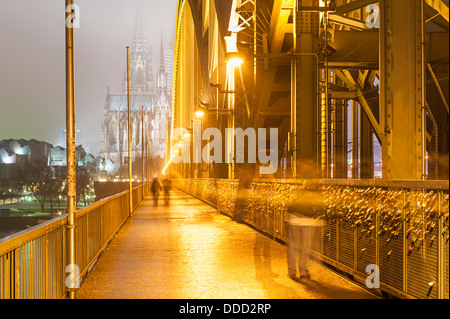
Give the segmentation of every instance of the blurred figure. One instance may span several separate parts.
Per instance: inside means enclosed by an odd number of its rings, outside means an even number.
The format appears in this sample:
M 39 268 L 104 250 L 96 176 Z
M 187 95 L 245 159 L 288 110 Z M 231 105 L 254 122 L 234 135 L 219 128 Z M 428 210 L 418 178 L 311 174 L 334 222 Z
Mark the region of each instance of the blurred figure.
M 151 191 L 153 195 L 154 201 L 154 202 L 155 207 L 158 203 L 158 199 L 160 190 L 161 190 L 161 186 L 157 178 L 156 177 L 152 180 Z
M 296 195 L 286 215 L 288 242 L 288 247 L 287 254 L 289 275 L 292 279 L 297 280 L 304 278 L 310 278 L 309 267 L 309 252 L 311 248 L 313 234 L 315 227 L 320 226 L 318 221 L 313 217 L 321 210 L 325 208 L 325 200 L 321 192 L 317 191 L 301 190 Z
M 162 186 L 164 193 L 164 200 L 165 206 L 167 206 L 169 205 L 170 195 L 171 184 L 171 180 L 167 178 L 164 178 L 162 182 Z

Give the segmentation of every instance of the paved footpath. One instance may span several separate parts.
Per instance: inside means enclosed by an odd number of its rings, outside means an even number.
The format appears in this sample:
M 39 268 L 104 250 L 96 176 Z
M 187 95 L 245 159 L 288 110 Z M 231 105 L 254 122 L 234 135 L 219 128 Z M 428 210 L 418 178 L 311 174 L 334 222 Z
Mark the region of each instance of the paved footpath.
M 77 294 L 77 299 L 285 299 L 376 299 L 377 297 L 343 277 L 316 263 L 311 264 L 311 279 L 298 283 L 287 276 L 286 246 L 270 239 L 246 225 L 237 223 L 196 198 L 174 189 L 171 193 L 170 207 L 163 206 L 162 199 L 157 207 L 150 198 L 144 200 L 101 255 L 91 271 L 84 280 Z

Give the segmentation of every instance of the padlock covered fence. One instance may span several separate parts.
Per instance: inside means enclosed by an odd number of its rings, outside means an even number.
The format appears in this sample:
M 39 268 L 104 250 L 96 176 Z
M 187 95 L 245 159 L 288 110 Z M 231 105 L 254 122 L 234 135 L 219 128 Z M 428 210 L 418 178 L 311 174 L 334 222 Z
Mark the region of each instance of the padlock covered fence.
M 314 218 L 322 220 L 322 226 L 315 229 L 311 254 L 326 265 L 346 274 L 358 282 L 364 284 L 367 277 L 366 266 L 377 265 L 380 273 L 380 288 L 376 291 L 383 295 L 388 295 L 400 298 L 441 299 L 449 299 L 449 220 L 449 181 L 397 181 L 375 180 L 253 180 L 246 191 L 239 191 L 239 195 L 246 199 L 242 210 L 244 222 L 281 241 L 287 242 L 286 226 L 284 220 L 288 208 L 300 189 L 308 189 L 322 192 L 325 199 L 325 208 L 318 212 Z M 235 215 L 235 204 L 238 193 L 239 180 L 211 179 L 180 179 L 175 182 L 178 188 L 199 198 L 215 207 L 221 212 L 230 216 Z

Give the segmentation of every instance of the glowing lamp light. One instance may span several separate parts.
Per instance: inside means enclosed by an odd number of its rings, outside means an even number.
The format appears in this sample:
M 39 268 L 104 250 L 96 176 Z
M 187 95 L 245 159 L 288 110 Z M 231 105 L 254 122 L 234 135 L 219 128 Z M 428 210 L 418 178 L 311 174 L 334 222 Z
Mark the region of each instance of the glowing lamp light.
M 233 67 L 238 67 L 244 63 L 243 59 L 242 59 L 238 57 L 233 57 L 229 59 L 227 63 L 229 63 L 227 64 Z
M 197 118 L 202 118 L 205 114 L 206 113 L 202 110 L 196 110 L 198 111 L 194 111 L 196 112 L 194 113 Z
M 172 162 L 172 160 L 171 158 L 164 168 L 162 172 L 162 176 L 163 174 L 165 177 L 165 172 L 169 166 Z

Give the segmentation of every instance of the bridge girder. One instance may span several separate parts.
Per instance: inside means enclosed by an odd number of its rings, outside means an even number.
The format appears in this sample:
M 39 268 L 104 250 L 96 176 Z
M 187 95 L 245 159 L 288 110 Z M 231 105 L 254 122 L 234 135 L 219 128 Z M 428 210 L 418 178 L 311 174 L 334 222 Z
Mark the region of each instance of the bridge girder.
M 279 154 L 283 154 L 286 145 L 290 146 L 288 151 L 304 153 L 300 157 L 302 161 L 311 161 L 315 167 L 315 177 L 329 177 L 333 165 L 332 154 L 345 152 L 330 147 L 333 143 L 336 111 L 341 118 L 348 101 L 354 101 L 365 117 L 354 122 L 368 121 L 367 135 L 375 134 L 383 149 L 383 178 L 420 179 L 424 173 L 419 173 L 418 162 L 422 163 L 423 151 L 418 145 L 424 138 L 418 131 L 420 124 L 417 107 L 419 100 L 417 81 L 419 60 L 400 48 L 400 42 L 419 55 L 420 12 L 416 11 L 406 14 L 398 4 L 390 7 L 392 0 L 360 0 L 352 1 L 336 0 L 336 10 L 329 14 L 326 39 L 324 33 L 322 15 L 316 12 L 298 12 L 294 19 L 295 0 L 185 0 L 180 2 L 176 29 L 181 32 L 180 21 L 189 9 L 195 36 L 192 52 L 196 55 L 196 66 L 188 70 L 174 69 L 192 80 L 196 78 L 197 88 L 191 88 L 192 94 L 177 102 L 176 82 L 174 84 L 174 124 L 188 126 L 194 116 L 186 114 L 181 122 L 176 120 L 177 108 L 182 109 L 188 105 L 192 114 L 194 106 L 202 99 L 217 109 L 225 108 L 231 94 L 224 94 L 210 83 L 221 84 L 224 89 L 227 85 L 226 59 L 227 51 L 225 38 L 236 33 L 238 53 L 244 57 L 245 63 L 235 75 L 234 107 L 246 110 L 246 116 L 236 117 L 241 126 L 254 114 L 253 126 L 262 127 L 277 127 L 279 131 Z M 425 39 L 426 47 L 424 63 L 431 66 L 424 71 L 430 79 L 423 89 L 438 90 L 439 98 L 426 98 L 430 106 L 426 122 L 433 123 L 425 128 L 429 154 L 438 152 L 435 158 L 448 156 L 448 140 L 443 136 L 448 130 L 448 122 L 437 123 L 436 118 L 447 118 L 448 98 L 448 52 L 448 8 L 443 1 L 425 0 L 423 15 L 427 22 Z M 415 113 L 415 128 L 397 135 L 400 146 L 414 135 L 415 146 L 401 151 L 392 150 L 392 142 L 386 137 L 393 133 L 386 124 L 389 95 L 386 91 L 386 74 L 396 86 L 395 92 L 404 92 L 397 99 L 409 101 L 413 95 L 416 102 L 398 103 L 396 109 L 399 114 Z M 381 29 L 369 28 L 366 22 L 372 12 L 365 10 L 369 4 L 380 7 Z M 387 54 L 394 54 L 396 63 L 403 58 L 406 70 L 386 69 Z M 442 161 L 428 159 L 431 167 L 439 162 L 440 173 L 429 175 L 436 180 L 449 171 Z M 235 14 L 240 14 L 240 30 L 230 30 L 230 22 Z M 222 126 L 231 123 L 223 115 L 209 116 L 209 120 L 219 121 Z M 367 144 L 372 139 L 366 139 L 358 147 L 369 150 L 367 154 L 373 161 L 373 152 Z M 404 20 L 417 31 L 413 37 L 409 31 L 400 31 L 400 26 L 404 26 Z M 303 6 L 319 6 L 319 0 L 305 0 L 298 2 Z M 373 177 L 373 167 L 369 160 L 368 171 L 360 175 Z M 325 127 L 320 123 L 323 118 L 321 108 L 325 106 Z M 313 32 L 309 35 L 303 22 L 307 23 Z M 296 61 L 294 81 L 291 61 Z M 328 91 L 328 99 L 321 99 L 321 94 Z M 325 85 L 325 70 L 327 68 L 329 81 Z M 408 90 L 403 90 L 402 85 L 411 82 Z M 179 49 L 177 59 L 186 52 Z M 293 98 L 294 82 L 297 92 Z M 432 72 L 437 67 L 438 76 Z M 412 162 L 408 161 L 411 156 L 416 159 Z M 294 28 L 294 21 L 301 24 Z M 388 91 L 393 92 L 392 84 Z M 194 75 L 189 72 L 201 72 Z

